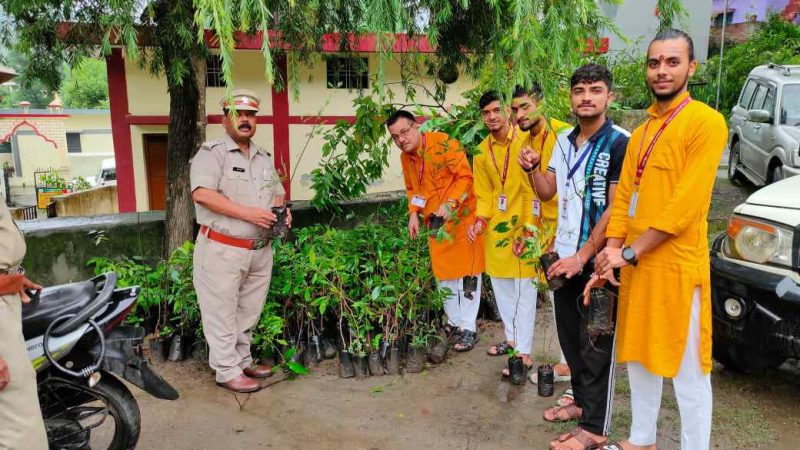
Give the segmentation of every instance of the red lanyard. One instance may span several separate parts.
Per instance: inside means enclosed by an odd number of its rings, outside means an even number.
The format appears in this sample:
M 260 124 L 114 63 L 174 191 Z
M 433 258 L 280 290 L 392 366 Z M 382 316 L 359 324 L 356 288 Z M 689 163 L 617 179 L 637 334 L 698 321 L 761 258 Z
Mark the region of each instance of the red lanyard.
M 687 104 L 691 102 L 691 97 L 687 97 L 681 102 L 661 126 L 654 136 L 645 153 L 641 158 L 638 164 L 634 182 L 634 186 L 638 187 L 640 184 L 642 176 L 652 151 L 656 143 L 672 120 L 676 117 Z M 646 123 L 638 154 L 640 155 L 651 119 L 648 119 L 647 123 Z
M 510 153 L 510 146 L 514 139 L 516 133 L 516 129 L 512 127 L 512 136 L 508 142 L 508 146 L 505 157 L 503 170 L 501 174 L 496 159 L 493 149 L 491 136 L 488 141 L 489 149 L 495 168 L 501 178 L 501 185 L 503 188 L 507 177 L 509 161 Z
M 548 137 L 548 133 L 549 133 L 547 129 L 545 129 L 541 140 L 540 151 L 540 158 L 544 153 L 544 149 L 547 137 Z
M 423 179 L 425 163 L 424 153 L 426 146 L 426 135 L 422 133 L 422 139 L 421 143 L 420 156 L 421 163 L 418 172 L 418 189 L 421 188 L 421 184 Z

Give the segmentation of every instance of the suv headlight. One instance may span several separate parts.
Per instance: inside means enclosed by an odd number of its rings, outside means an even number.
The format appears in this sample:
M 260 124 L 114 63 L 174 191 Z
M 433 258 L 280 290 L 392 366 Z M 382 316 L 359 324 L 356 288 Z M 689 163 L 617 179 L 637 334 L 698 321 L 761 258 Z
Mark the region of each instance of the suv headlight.
M 792 249 L 793 231 L 789 228 L 749 218 L 733 215 L 729 220 L 723 253 L 729 257 L 763 264 L 768 263 L 791 267 L 793 262 Z

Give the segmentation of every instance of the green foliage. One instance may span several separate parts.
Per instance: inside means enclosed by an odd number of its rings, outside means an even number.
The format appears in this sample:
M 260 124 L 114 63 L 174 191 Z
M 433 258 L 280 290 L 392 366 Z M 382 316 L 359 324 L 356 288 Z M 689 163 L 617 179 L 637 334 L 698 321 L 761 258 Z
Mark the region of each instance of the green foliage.
M 107 76 L 105 62 L 101 60 L 93 59 L 85 59 L 80 65 L 68 71 L 67 75 L 62 85 L 63 104 L 65 108 L 109 108 Z
M 389 142 L 383 123 L 390 112 L 371 97 L 361 96 L 354 100 L 356 115 L 354 122 L 340 121 L 325 133 L 320 166 L 311 172 L 312 184 L 315 193 L 311 203 L 318 209 L 340 210 L 338 204 L 342 201 L 363 196 L 366 192 L 367 186 L 381 176 L 384 168 L 388 166 Z
M 73 192 L 75 192 L 89 189 L 93 186 L 82 176 L 78 176 L 70 182 L 70 187 Z
M 289 337 L 322 333 L 326 324 L 336 326 L 342 346 L 359 356 L 377 350 L 382 339 L 393 342 L 407 336 L 412 342 L 420 344 L 434 336 L 447 292 L 437 290 L 432 272 L 425 239 L 410 240 L 405 230 L 405 205 L 384 210 L 352 229 L 342 230 L 319 225 L 296 230 L 296 240 L 274 242 L 274 270 L 269 292 L 253 337 L 253 344 L 259 354 L 287 347 Z M 138 258 L 92 258 L 89 263 L 97 274 L 113 271 L 117 273 L 119 287 L 140 286 L 140 296 L 127 321 L 139 325 L 155 322 L 155 332 L 165 336 L 177 331 L 184 333 L 193 331 L 202 337 L 199 308 L 192 282 L 192 260 L 193 244 L 187 242 L 172 253 L 168 260 L 151 265 Z M 305 369 L 292 362 L 288 349 L 281 353 L 287 370 L 301 375 Z M 99 233 L 96 238 L 99 246 L 106 241 Z
M 777 15 L 772 15 L 766 21 L 760 24 L 758 29 L 748 40 L 743 43 L 726 47 L 723 58 L 723 66 L 721 82 L 721 92 L 719 110 L 728 115 L 731 109 L 736 103 L 747 76 L 754 67 L 771 62 L 779 64 L 800 64 L 800 26 L 783 20 Z M 713 106 L 716 102 L 717 78 L 721 58 L 717 55 L 708 60 L 694 78 L 709 81 L 709 88 L 704 91 L 704 95 L 695 97 Z
M 38 182 L 45 187 L 51 188 L 62 189 L 68 189 L 68 181 L 57 171 L 52 171 L 46 173 L 39 176 Z
M 599 63 L 607 65 L 611 70 L 614 84 L 613 88 L 615 100 L 611 108 L 622 109 L 646 109 L 652 102 L 652 97 L 646 82 L 646 56 L 634 49 L 617 52 L 611 57 L 604 56 L 597 59 Z
M 18 85 L 15 87 L 6 87 L 0 88 L 0 108 L 19 108 L 18 103 L 22 101 L 27 101 L 31 102 L 30 108 L 43 109 L 53 100 L 55 93 L 53 89 L 49 88 L 39 81 L 24 75 L 26 68 L 31 65 L 30 60 L 20 53 L 12 50 L 2 55 L 0 59 L 4 65 L 23 75 L 12 81 Z
M 281 269 L 275 271 L 270 288 L 269 300 L 283 306 L 282 316 L 286 326 L 285 335 L 297 336 L 305 331 L 318 334 L 326 323 L 336 325 L 342 346 L 358 356 L 376 350 L 381 339 L 395 341 L 408 334 L 412 339 L 421 339 L 429 334 L 442 309 L 444 294 L 436 289 L 424 238 L 410 241 L 405 230 L 405 208 L 397 208 L 383 211 L 364 223 L 349 230 L 340 230 L 319 225 L 297 230 L 295 241 L 275 244 L 275 266 Z M 273 333 L 273 341 L 277 342 L 277 333 Z
M 140 294 L 138 300 L 127 319 L 128 323 L 140 325 L 148 318 L 153 318 L 157 321 L 155 326 L 157 334 L 167 329 L 167 334 L 171 334 L 171 330 L 178 329 L 183 333 L 194 331 L 197 336 L 202 336 L 202 329 L 197 298 L 193 288 L 192 277 L 192 261 L 193 243 L 186 242 L 172 253 L 167 261 L 159 261 L 153 266 L 145 263 L 139 258 L 122 257 L 118 259 L 99 257 L 92 258 L 87 263 L 99 274 L 113 271 L 118 275 L 118 287 L 140 286 Z M 102 244 L 102 237 L 98 237 L 97 243 Z

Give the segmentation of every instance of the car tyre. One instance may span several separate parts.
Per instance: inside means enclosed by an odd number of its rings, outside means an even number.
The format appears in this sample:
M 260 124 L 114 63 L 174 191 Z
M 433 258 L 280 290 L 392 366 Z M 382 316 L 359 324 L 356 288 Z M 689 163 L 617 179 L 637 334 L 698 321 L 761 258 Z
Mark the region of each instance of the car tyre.
M 784 178 L 782 169 L 782 165 L 779 163 L 771 168 L 769 176 L 769 184 L 775 183 L 780 181 Z
M 713 356 L 716 361 L 720 363 L 728 369 L 738 372 L 749 374 L 755 374 L 760 373 L 768 369 L 777 369 L 787 358 L 779 354 L 753 348 L 744 344 L 733 342 L 715 335 L 713 346 Z
M 727 172 L 728 178 L 732 183 L 739 184 L 743 183 L 745 181 L 745 177 L 738 168 L 740 164 L 740 143 L 737 141 L 731 148 L 729 154 L 728 167 Z

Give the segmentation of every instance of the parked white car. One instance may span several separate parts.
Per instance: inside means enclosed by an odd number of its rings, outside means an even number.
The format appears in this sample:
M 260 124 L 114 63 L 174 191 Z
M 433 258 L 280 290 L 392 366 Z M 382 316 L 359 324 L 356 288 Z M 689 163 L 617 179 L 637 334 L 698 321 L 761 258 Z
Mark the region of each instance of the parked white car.
M 117 181 L 116 169 L 115 162 L 115 158 L 110 158 L 102 161 L 101 166 L 101 170 L 97 178 L 97 186 L 116 185 Z
M 800 177 L 793 177 L 767 186 L 752 194 L 746 202 L 736 207 L 729 221 L 727 230 L 716 238 L 711 251 L 712 303 L 714 358 L 725 366 L 744 371 L 753 371 L 777 367 L 789 358 L 800 358 Z
M 757 185 L 763 185 L 775 182 L 787 177 L 800 174 L 800 65 L 788 66 L 769 64 L 754 68 L 750 73 L 741 91 L 738 103 L 732 108 L 729 126 L 729 153 L 728 176 L 732 181 L 748 179 Z

